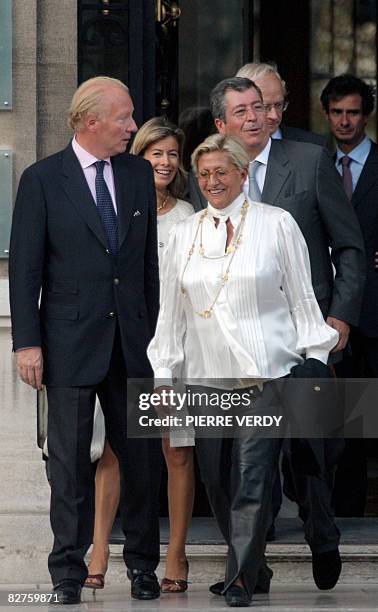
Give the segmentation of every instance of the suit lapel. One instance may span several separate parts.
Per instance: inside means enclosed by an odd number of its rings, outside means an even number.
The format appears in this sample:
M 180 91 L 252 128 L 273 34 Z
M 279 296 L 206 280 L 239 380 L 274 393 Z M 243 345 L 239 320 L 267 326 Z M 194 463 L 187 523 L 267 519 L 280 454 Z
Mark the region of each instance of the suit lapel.
M 371 149 L 364 166 L 352 197 L 352 203 L 356 208 L 364 199 L 365 195 L 378 180 L 378 148 L 373 142 L 371 148 Z
M 63 152 L 62 172 L 64 189 L 70 201 L 85 222 L 103 245 L 107 248 L 108 246 L 106 235 L 101 220 L 81 166 L 70 144 Z
M 275 205 L 282 189 L 290 174 L 289 161 L 285 154 L 284 150 L 282 146 L 282 141 L 278 141 L 272 140 L 268 161 L 267 168 L 262 196 L 262 201 L 272 205 Z
M 112 158 L 112 163 L 115 186 L 118 218 L 118 227 L 119 247 L 120 249 L 125 238 L 130 224 L 132 213 L 134 209 L 133 205 L 135 198 L 135 177 L 131 177 L 131 172 L 127 156 L 122 156 L 122 158 L 117 156 Z

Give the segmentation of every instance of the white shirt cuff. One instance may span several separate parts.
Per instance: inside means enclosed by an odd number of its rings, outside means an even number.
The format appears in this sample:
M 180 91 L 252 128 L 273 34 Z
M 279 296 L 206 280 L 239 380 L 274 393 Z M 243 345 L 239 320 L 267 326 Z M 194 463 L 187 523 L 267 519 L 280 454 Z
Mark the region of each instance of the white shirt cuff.
M 159 386 L 172 386 L 172 370 L 169 368 L 157 368 L 154 373 L 155 383 L 155 388 Z
M 329 351 L 324 350 L 320 349 L 309 349 L 306 353 L 306 358 L 309 359 L 311 358 L 316 359 L 320 361 L 326 365 L 328 361 Z

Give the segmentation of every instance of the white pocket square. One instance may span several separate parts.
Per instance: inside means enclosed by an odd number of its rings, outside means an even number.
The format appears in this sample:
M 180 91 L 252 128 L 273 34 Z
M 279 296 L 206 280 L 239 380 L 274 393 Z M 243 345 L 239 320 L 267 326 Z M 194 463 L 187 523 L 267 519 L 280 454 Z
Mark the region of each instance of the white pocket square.
M 136 210 L 133 215 L 135 217 L 142 215 L 140 214 L 142 213 L 138 210 Z

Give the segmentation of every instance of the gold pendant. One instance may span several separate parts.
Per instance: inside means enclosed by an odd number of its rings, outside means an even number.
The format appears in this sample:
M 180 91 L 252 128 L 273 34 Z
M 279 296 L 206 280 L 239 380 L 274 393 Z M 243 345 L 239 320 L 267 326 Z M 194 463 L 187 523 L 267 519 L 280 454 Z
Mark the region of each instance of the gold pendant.
M 226 252 L 226 254 L 229 254 L 233 252 L 234 250 L 234 248 L 233 244 L 231 244 L 227 247 Z
M 199 313 L 203 318 L 207 318 L 206 319 L 211 317 L 211 311 L 209 310 L 204 310 L 203 312 Z

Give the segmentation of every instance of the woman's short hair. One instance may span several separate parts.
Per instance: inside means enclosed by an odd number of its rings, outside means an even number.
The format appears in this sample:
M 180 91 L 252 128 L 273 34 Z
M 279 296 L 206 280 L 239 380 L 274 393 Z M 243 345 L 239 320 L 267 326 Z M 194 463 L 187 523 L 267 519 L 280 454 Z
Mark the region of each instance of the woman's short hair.
M 186 183 L 186 172 L 183 166 L 183 152 L 185 136 L 183 131 L 164 117 L 155 117 L 144 123 L 138 131 L 134 139 L 130 152 L 135 155 L 143 157 L 147 149 L 155 143 L 168 137 L 174 137 L 178 144 L 179 162 L 177 174 L 169 186 L 169 191 L 173 197 L 180 197 L 185 193 Z
M 197 174 L 198 170 L 198 162 L 200 157 L 204 154 L 215 152 L 224 152 L 228 157 L 231 163 L 241 170 L 244 169 L 248 169 L 249 163 L 249 157 L 244 147 L 240 141 L 230 136 L 223 135 L 218 133 L 210 136 L 195 149 L 191 157 L 192 168 L 194 173 Z
M 128 87 L 121 81 L 111 77 L 103 76 L 99 76 L 87 80 L 80 85 L 74 94 L 71 103 L 68 113 L 68 124 L 74 131 L 80 131 L 84 126 L 83 120 L 90 112 L 100 117 L 106 112 L 109 102 L 109 87 L 117 87 L 128 93 Z

